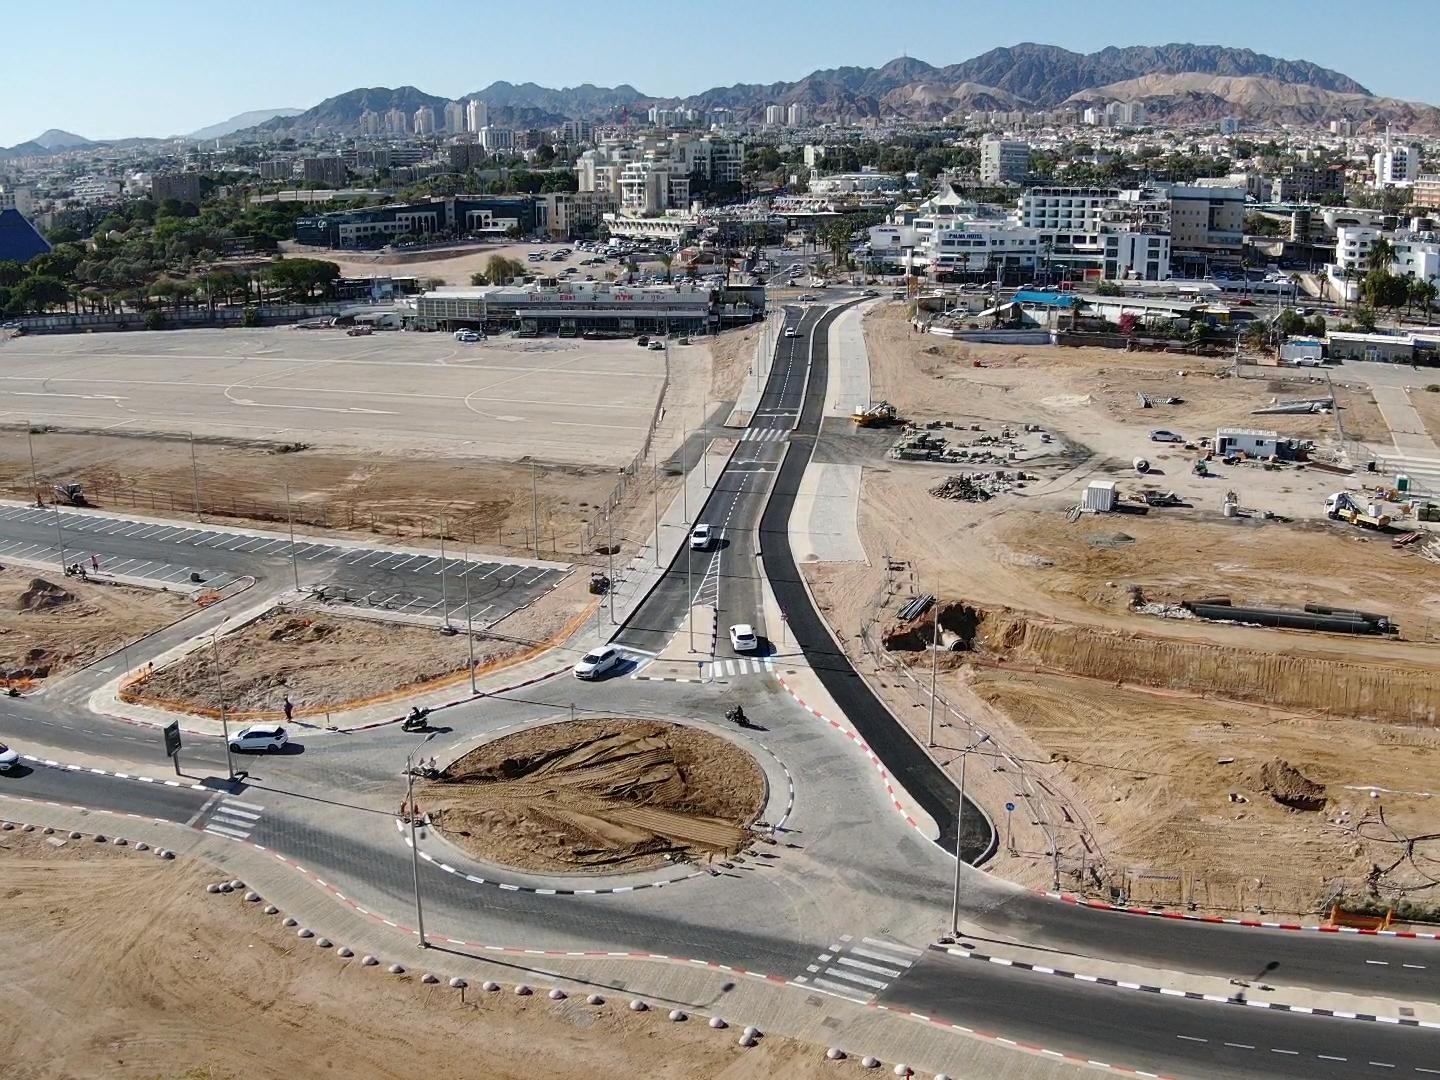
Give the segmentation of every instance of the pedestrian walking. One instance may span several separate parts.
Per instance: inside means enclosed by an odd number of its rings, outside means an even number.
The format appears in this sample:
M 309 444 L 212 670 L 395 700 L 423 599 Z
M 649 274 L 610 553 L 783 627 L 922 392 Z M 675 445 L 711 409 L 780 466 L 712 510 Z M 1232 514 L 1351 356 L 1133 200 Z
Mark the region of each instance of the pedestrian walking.
M 293 703 L 287 694 L 283 700 L 282 706 L 285 718 L 287 722 L 291 720 L 293 716 Z
M 90 557 L 92 568 L 97 573 L 99 569 L 99 564 L 98 555 L 92 553 Z

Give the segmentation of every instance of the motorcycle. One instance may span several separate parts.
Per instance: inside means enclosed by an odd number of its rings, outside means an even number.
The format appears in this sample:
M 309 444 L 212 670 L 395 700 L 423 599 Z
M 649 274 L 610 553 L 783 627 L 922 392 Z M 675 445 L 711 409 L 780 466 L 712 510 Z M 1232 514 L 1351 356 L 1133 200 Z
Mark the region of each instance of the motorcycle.
M 426 730 L 428 726 L 428 717 L 430 710 L 426 708 L 413 707 L 410 713 L 402 722 L 402 732 L 417 732 Z
M 754 726 L 744 712 L 742 707 L 737 705 L 728 710 L 725 715 L 726 720 L 742 728 L 750 728 Z

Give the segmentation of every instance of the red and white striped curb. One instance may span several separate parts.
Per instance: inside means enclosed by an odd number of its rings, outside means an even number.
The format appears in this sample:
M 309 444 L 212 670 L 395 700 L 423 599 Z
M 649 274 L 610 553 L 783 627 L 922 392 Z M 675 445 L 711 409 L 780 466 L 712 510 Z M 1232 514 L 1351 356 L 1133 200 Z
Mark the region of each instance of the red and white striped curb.
M 22 753 L 21 760 L 31 764 L 69 772 L 78 772 L 129 780 L 175 788 L 185 788 L 196 790 L 216 791 L 218 789 L 199 783 L 131 774 L 123 771 L 108 770 L 71 763 L 66 763 Z
M 777 681 L 801 707 L 854 742 L 875 767 L 894 808 L 912 828 L 922 832 L 922 827 L 900 802 L 890 776 L 879 759 L 864 740 L 854 731 L 838 723 L 812 707 L 793 690 L 783 677 L 778 677 Z
M 1137 915 L 1181 921 L 1291 931 L 1303 931 L 1332 934 L 1363 936 L 1381 936 L 1412 940 L 1440 940 L 1440 933 L 1436 932 L 1323 926 L 1205 915 L 1116 904 L 1094 900 L 1068 893 L 1036 890 L 1041 895 L 1049 899 L 1076 906 L 1131 915 Z

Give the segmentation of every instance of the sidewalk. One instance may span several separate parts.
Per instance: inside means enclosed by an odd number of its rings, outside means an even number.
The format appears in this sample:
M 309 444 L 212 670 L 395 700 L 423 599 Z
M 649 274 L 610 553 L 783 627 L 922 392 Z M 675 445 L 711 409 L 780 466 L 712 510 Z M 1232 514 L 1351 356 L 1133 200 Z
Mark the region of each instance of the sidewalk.
M 681 1008 L 697 1017 L 721 1016 L 733 1030 L 716 1038 L 733 1041 L 746 1025 L 812 1042 L 818 1050 L 837 1045 L 856 1059 L 871 1054 L 888 1065 L 901 1061 L 918 1070 L 968 1077 L 1005 1077 L 1020 1080 L 1076 1080 L 1094 1071 L 1066 1061 L 1055 1050 L 1045 1056 L 1003 1044 L 1003 1035 L 970 1031 L 795 987 L 779 977 L 693 958 L 628 951 L 556 953 L 527 949 L 521 944 L 484 943 L 431 935 L 432 949 L 421 951 L 402 911 L 372 912 L 357 907 L 334 888 L 288 858 L 246 842 L 231 841 L 171 823 L 143 821 L 127 815 L 54 806 L 0 795 L 3 820 L 83 832 L 86 841 L 97 832 L 163 847 L 216 867 L 216 877 L 237 878 L 275 907 L 274 943 L 295 947 L 297 929 L 282 926 L 284 916 L 354 952 L 355 958 L 343 960 L 332 951 L 312 950 L 318 962 L 360 965 L 360 956 L 375 955 L 379 972 L 397 962 L 413 973 L 465 978 L 479 994 L 481 980 L 494 979 L 508 991 L 521 981 L 534 987 L 537 1007 L 545 1007 L 545 993 L 554 986 L 573 993 L 646 1000 L 655 1009 Z M 213 896 L 215 904 L 242 904 L 243 891 Z M 153 858 L 153 853 L 136 851 L 135 858 Z

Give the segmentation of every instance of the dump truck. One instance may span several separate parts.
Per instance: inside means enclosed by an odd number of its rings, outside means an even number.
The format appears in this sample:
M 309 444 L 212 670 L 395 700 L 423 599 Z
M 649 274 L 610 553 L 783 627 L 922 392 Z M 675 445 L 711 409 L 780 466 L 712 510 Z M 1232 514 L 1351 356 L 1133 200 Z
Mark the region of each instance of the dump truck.
M 1361 504 L 1350 492 L 1341 491 L 1329 495 L 1325 502 L 1326 516 L 1332 520 L 1342 520 L 1358 527 L 1377 529 L 1387 528 L 1392 522 L 1391 516 L 1384 513 L 1380 503 Z
M 852 420 L 857 426 L 864 427 L 882 426 L 895 423 L 898 417 L 896 408 L 888 402 L 882 401 L 865 406 L 858 405 L 853 409 Z

